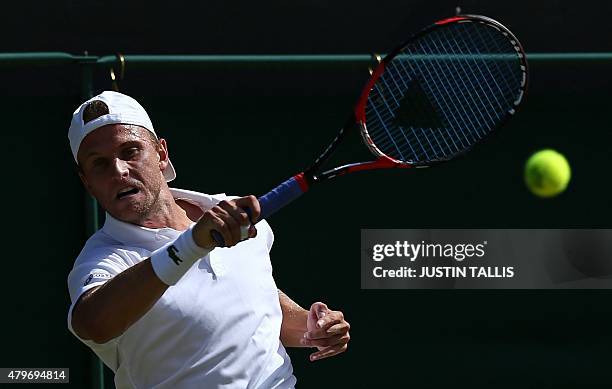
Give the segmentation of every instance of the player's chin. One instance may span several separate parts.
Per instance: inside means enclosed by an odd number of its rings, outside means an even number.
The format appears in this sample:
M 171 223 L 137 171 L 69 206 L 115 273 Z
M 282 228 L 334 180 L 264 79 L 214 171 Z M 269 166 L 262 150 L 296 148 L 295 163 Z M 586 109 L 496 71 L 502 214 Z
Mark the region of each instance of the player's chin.
M 140 214 L 136 208 L 122 207 L 114 207 L 111 209 L 107 209 L 108 213 L 112 215 L 116 219 L 128 223 L 137 224 L 140 219 Z
M 112 202 L 112 206 L 107 209 L 114 217 L 120 220 L 130 222 L 137 220 L 141 212 L 140 211 L 143 207 L 143 199 L 138 196 L 132 196 L 128 198 L 116 199 Z

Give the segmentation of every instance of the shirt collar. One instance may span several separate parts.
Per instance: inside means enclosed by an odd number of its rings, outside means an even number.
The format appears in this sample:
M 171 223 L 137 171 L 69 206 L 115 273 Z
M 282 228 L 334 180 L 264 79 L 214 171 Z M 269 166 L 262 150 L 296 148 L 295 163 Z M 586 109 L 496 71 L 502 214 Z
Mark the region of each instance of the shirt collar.
M 116 240 L 124 244 L 133 244 L 146 242 L 175 239 L 179 232 L 171 228 L 161 228 L 157 229 L 145 227 L 121 221 L 113 217 L 107 211 L 105 223 L 102 230 Z M 175 199 L 180 199 L 185 200 L 200 206 L 203 210 L 207 210 L 228 197 L 224 193 L 212 195 L 205 194 L 193 191 L 173 188 L 169 189 Z

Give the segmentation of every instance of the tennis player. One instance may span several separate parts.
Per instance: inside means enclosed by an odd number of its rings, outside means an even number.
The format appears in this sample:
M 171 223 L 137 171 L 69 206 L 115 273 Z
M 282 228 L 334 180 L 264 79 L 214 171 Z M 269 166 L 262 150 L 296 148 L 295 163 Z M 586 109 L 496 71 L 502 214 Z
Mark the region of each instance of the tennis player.
M 86 242 L 67 279 L 72 304 L 68 314 L 68 328 L 114 371 L 116 388 L 293 388 L 296 382 L 286 347 L 318 347 L 309 357 L 313 361 L 345 352 L 349 338 L 349 325 L 341 313 L 318 301 L 306 311 L 278 289 L 273 278 L 269 254 L 273 241 L 273 232 L 263 219 L 254 227 L 243 209 L 250 208 L 254 223 L 259 215 L 259 205 L 254 195 L 238 198 L 170 188 L 167 183 L 176 177 L 175 170 L 169 159 L 168 146 L 164 139 L 158 139 L 148 115 L 139 103 L 126 95 L 107 91 L 85 102 L 74 112 L 68 135 L 72 152 L 83 184 L 106 211 L 105 225 Z M 228 247 L 217 249 L 210 235 L 213 229 L 222 235 Z

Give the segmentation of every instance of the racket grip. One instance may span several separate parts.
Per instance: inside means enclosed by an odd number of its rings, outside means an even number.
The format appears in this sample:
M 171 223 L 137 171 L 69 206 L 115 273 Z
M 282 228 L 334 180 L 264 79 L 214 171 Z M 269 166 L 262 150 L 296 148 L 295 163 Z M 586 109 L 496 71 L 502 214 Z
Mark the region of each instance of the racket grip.
M 211 230 L 211 235 L 213 239 L 216 243 L 217 247 L 225 247 L 225 241 L 223 237 L 219 232 L 215 230 Z
M 217 231 L 212 229 L 211 234 L 211 235 L 213 239 L 218 247 L 223 247 L 225 246 L 225 242 L 223 236 Z M 241 230 L 242 238 L 243 240 L 247 238 L 248 234 L 249 226 L 240 226 Z M 245 212 L 247 213 L 248 217 L 252 224 L 252 214 L 250 208 L 244 208 Z
M 302 195 L 308 188 L 302 173 L 288 179 L 264 195 L 258 198 L 260 205 L 261 211 L 259 219 L 265 219 L 275 213 L 280 209 Z
M 301 173 L 285 181 L 264 195 L 258 198 L 260 205 L 260 213 L 259 220 L 265 219 L 273 214 L 283 207 L 299 197 L 308 189 L 307 184 L 303 177 L 303 173 Z M 212 230 L 211 235 L 218 247 L 225 247 L 225 242 L 222 235 L 217 230 Z M 250 209 L 245 209 L 249 216 L 251 219 L 251 213 Z

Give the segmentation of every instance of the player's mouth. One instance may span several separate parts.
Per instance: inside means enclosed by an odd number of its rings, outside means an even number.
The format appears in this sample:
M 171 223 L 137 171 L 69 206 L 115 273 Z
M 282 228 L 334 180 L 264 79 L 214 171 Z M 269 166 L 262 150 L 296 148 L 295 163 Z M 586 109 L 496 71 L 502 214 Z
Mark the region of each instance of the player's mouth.
M 127 187 L 120 190 L 117 195 L 116 198 L 120 200 L 134 195 L 138 193 L 139 193 L 139 189 L 135 187 Z

